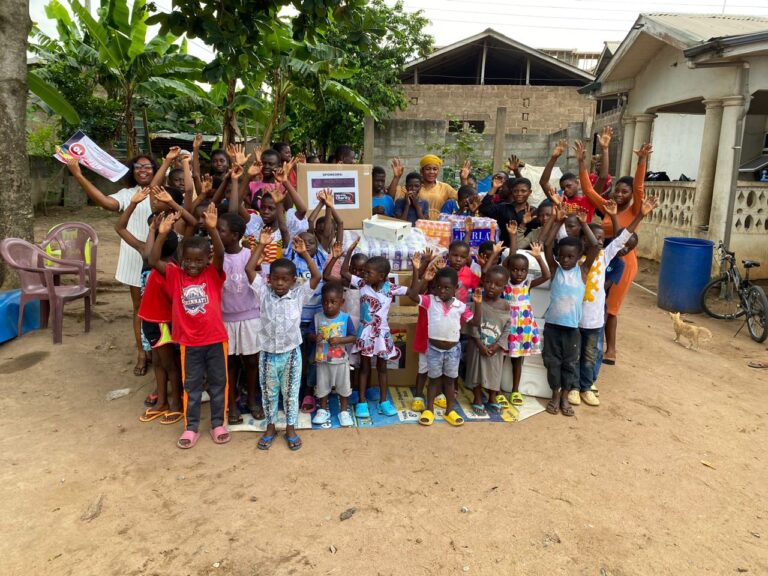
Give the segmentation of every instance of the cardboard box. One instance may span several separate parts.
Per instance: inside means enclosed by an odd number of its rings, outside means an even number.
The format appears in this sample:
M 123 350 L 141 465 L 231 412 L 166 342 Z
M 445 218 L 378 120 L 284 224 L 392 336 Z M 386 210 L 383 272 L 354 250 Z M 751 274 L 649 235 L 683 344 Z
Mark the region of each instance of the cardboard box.
M 412 272 L 390 272 L 388 279 L 390 283 L 402 286 L 409 287 L 411 282 L 412 276 Z M 411 308 L 419 305 L 416 303 L 407 296 L 398 296 L 395 301 L 395 304 L 399 307 L 406 307 Z
M 372 166 L 367 164 L 360 165 L 308 164 L 298 164 L 297 171 L 297 191 L 300 196 L 307 204 L 309 212 L 318 205 L 317 194 L 322 189 L 330 188 L 334 194 L 335 207 L 344 222 L 345 229 L 359 229 L 363 227 L 363 221 L 372 216 Z
M 363 221 L 363 234 L 367 237 L 382 240 L 391 243 L 397 243 L 401 241 L 410 234 L 411 226 L 410 222 L 379 215 L 375 215 Z
M 413 349 L 418 309 L 413 307 L 403 308 L 392 305 L 389 316 L 389 325 L 395 344 L 399 351 L 399 357 L 388 362 L 388 386 L 394 386 L 411 387 L 415 385 L 418 369 L 418 354 Z M 371 386 L 378 386 L 378 377 L 376 367 L 372 366 Z

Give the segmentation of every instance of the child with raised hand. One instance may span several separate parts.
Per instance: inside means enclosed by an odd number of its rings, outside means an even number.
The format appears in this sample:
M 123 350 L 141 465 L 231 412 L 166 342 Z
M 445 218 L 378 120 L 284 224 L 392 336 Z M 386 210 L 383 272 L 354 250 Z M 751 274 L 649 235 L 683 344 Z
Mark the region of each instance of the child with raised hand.
M 308 230 L 308 224 L 303 214 L 299 219 L 297 209 L 291 208 L 286 212 L 284 208 L 285 193 L 275 190 L 264 193 L 260 201 L 260 214 L 251 214 L 246 227 L 246 235 L 256 238 L 260 237 L 260 231 L 267 226 L 271 231 L 272 237 L 264 252 L 264 261 L 261 272 L 268 275 L 271 262 L 283 257 L 284 252 L 288 246 L 288 240 Z
M 222 319 L 221 298 L 225 275 L 223 270 L 224 248 L 217 229 L 217 210 L 211 203 L 205 214 L 205 223 L 210 239 L 199 237 L 188 238 L 183 242 L 181 266 L 161 260 L 161 249 L 178 215 L 172 214 L 163 219 L 149 259 L 151 265 L 166 278 L 166 287 L 172 303 L 172 339 L 181 346 L 182 369 L 186 428 L 177 443 L 178 448 L 191 449 L 198 441 L 203 384 L 207 374 L 211 414 L 211 437 L 217 445 L 229 442 L 230 436 L 224 425 L 227 408 L 227 333 Z
M 372 214 L 384 215 L 390 217 L 395 217 L 395 211 L 394 200 L 388 193 L 386 187 L 386 173 L 384 168 L 380 166 L 374 166 L 372 170 Z
M 506 262 L 510 278 L 510 283 L 508 297 L 510 301 L 510 327 L 508 339 L 508 351 L 511 358 L 513 371 L 513 390 L 508 401 L 514 406 L 523 406 L 524 400 L 519 391 L 523 363 L 526 356 L 541 354 L 541 340 L 533 309 L 530 302 L 530 290 L 544 283 L 550 279 L 550 272 L 541 254 L 541 245 L 535 242 L 531 247 L 531 255 L 536 259 L 542 274 L 533 280 L 528 280 L 529 268 L 529 259 L 523 254 L 513 253 L 507 258 Z M 502 393 L 496 396 L 495 404 L 502 406 L 507 405 L 507 400 Z
M 250 288 L 250 283 L 245 269 L 251 255 L 250 250 L 244 250 L 241 241 L 245 231 L 245 222 L 239 215 L 230 212 L 221 215 L 218 220 L 217 227 L 225 252 L 223 265 L 226 276 L 222 294 L 222 316 L 228 337 L 228 355 L 229 406 L 228 425 L 237 424 L 243 421 L 237 402 L 237 385 L 241 369 L 245 369 L 248 408 L 254 419 L 261 420 L 264 416 L 257 390 L 260 319 L 259 304 L 255 294 Z
M 627 228 L 623 229 L 616 238 L 603 249 L 604 233 L 602 226 L 597 224 L 589 224 L 598 244 L 600 250 L 589 272 L 582 308 L 582 313 L 579 325 L 581 339 L 579 388 L 570 390 L 568 400 L 571 405 L 579 405 L 582 401 L 589 406 L 598 406 L 600 401 L 591 389 L 594 383 L 601 336 L 604 329 L 606 296 L 605 286 L 606 270 L 611 262 L 625 247 L 635 234 L 635 230 L 641 221 L 657 207 L 658 201 L 654 196 L 644 200 L 640 211 Z M 617 208 L 615 201 L 607 201 L 604 205 L 605 213 L 615 220 Z M 614 229 L 618 229 L 617 223 L 614 223 Z
M 557 414 L 560 410 L 566 416 L 573 416 L 574 412 L 568 400 L 568 392 L 579 386 L 580 324 L 582 313 L 582 306 L 589 272 L 599 251 L 599 246 L 592 231 L 586 222 L 586 213 L 582 211 L 577 214 L 588 246 L 585 255 L 582 238 L 566 237 L 558 241 L 559 252 L 557 260 L 553 255 L 556 225 L 551 226 L 545 233 L 545 252 L 547 264 L 553 276 L 550 286 L 550 304 L 544 316 L 546 322 L 544 330 L 543 361 L 547 371 L 547 377 L 554 396 L 545 409 L 552 414 Z
M 335 208 L 334 192 L 330 189 L 322 189 L 318 194 L 318 203 L 310 215 L 307 219 L 309 225 L 308 232 L 314 234 L 321 250 L 327 255 L 331 252 L 334 242 L 343 242 L 344 226 L 343 220 Z M 325 215 L 318 218 L 319 212 L 325 207 Z
M 525 178 L 514 178 L 504 182 L 502 189 L 508 200 L 495 204 L 489 193 L 483 199 L 479 208 L 481 214 L 496 220 L 499 228 L 500 238 L 505 245 L 510 246 L 513 239 L 509 236 L 508 226 L 512 221 L 519 225 L 522 221 L 524 216 L 530 208 L 527 202 L 531 194 L 531 181 Z
M 339 422 L 342 427 L 349 427 L 353 425 L 353 420 L 348 408 L 348 399 L 351 394 L 350 368 L 346 346 L 356 342 L 356 329 L 348 314 L 341 311 L 344 289 L 340 282 L 332 281 L 323 285 L 322 292 L 322 310 L 316 314 L 310 329 L 310 340 L 314 340 L 315 348 L 316 379 L 315 392 L 318 399 L 319 407 L 312 421 L 316 424 L 322 425 L 330 423 L 331 417 L 328 405 L 328 399 L 332 389 L 335 388 L 340 404 Z
M 293 238 L 293 248 L 304 260 L 310 272 L 310 280 L 302 284 L 296 284 L 296 266 L 292 261 L 283 258 L 273 261 L 267 281 L 255 270 L 262 260 L 265 246 L 272 240 L 273 234 L 268 227 L 261 231 L 259 245 L 253 252 L 246 268 L 246 273 L 259 302 L 261 317 L 259 372 L 263 406 L 266 418 L 267 427 L 257 445 L 260 450 L 269 450 L 277 434 L 278 403 L 281 392 L 286 416 L 286 441 L 292 452 L 302 447 L 301 438 L 294 432 L 298 417 L 300 384 L 302 371 L 302 356 L 301 351 L 302 337 L 300 328 L 302 307 L 314 292 L 321 279 L 320 271 L 310 256 L 301 237 Z
M 560 187 L 560 191 L 553 190 L 549 183 L 552 170 L 560 157 L 567 149 L 567 141 L 561 138 L 556 145 L 550 158 L 545 167 L 541 177 L 539 183 L 547 197 L 554 203 L 558 204 L 562 203 L 569 213 L 574 212 L 581 208 L 587 212 L 587 223 L 591 222 L 595 211 L 595 207 L 586 196 L 580 195 L 580 180 L 578 175 L 568 172 L 564 173 L 559 180 Z
M 373 257 L 367 260 L 364 270 L 364 277 L 350 274 L 350 262 L 355 249 L 360 239 L 358 237 L 348 249 L 341 271 L 343 281 L 358 289 L 360 294 L 360 325 L 358 329 L 358 337 L 353 350 L 360 353 L 360 368 L 359 401 L 355 408 L 355 415 L 359 418 L 369 418 L 370 414 L 366 398 L 366 392 L 369 383 L 372 362 L 375 357 L 380 392 L 378 412 L 386 416 L 397 416 L 397 410 L 388 398 L 387 361 L 400 355 L 395 345 L 388 324 L 389 309 L 395 297 L 405 295 L 408 288 L 391 284 L 388 280 L 390 269 L 390 261 L 383 257 Z
M 453 426 L 461 426 L 465 422 L 455 409 L 455 382 L 458 377 L 461 354 L 460 336 L 463 323 L 473 320 L 473 314 L 464 302 L 455 297 L 458 286 L 458 274 L 454 268 L 448 267 L 442 269 L 434 275 L 434 283 L 433 294 L 419 294 L 419 280 L 417 272 L 421 265 L 421 257 L 418 253 L 412 259 L 414 273 L 411 284 L 407 291 L 408 297 L 426 310 L 428 318 L 428 333 L 429 343 L 427 351 L 428 374 L 430 381 L 428 388 L 426 408 L 421 414 L 419 423 L 429 427 L 434 421 L 434 402 L 438 392 L 441 388 L 446 400 L 444 419 Z M 479 325 L 481 312 L 482 295 L 479 290 L 474 290 L 473 297 L 477 317 L 474 324 Z
M 496 265 L 490 269 L 483 279 L 483 305 L 479 325 L 469 325 L 464 329 L 471 335 L 467 348 L 467 367 L 465 385 L 473 391 L 473 400 L 472 409 L 479 416 L 485 416 L 487 412 L 484 405 L 483 390 L 487 393 L 489 404 L 498 410 L 500 406 L 496 399 L 501 393 L 502 372 L 510 335 L 510 302 L 502 297 L 509 280 L 509 272 L 504 266 Z
M 154 406 L 148 407 L 139 419 L 143 422 L 150 422 L 160 417 L 161 424 L 176 424 L 183 416 L 181 409 L 181 379 L 175 350 L 172 344 L 170 333 L 171 319 L 171 303 L 165 289 L 165 278 L 146 264 L 142 272 L 141 301 L 137 315 L 141 320 L 142 341 L 146 352 L 150 352 L 155 375 L 157 400 Z M 146 242 L 139 241 L 128 229 L 129 220 L 136 207 L 147 198 L 151 191 L 151 188 L 143 188 L 134 194 L 128 207 L 122 213 L 115 227 L 118 234 L 128 245 L 138 251 L 146 263 L 153 246 L 157 228 L 157 223 L 162 216 L 152 217 Z M 171 234 L 166 238 L 161 250 L 161 258 L 166 262 L 175 256 L 178 245 L 178 238 L 176 234 Z M 170 384 L 170 396 L 167 392 Z

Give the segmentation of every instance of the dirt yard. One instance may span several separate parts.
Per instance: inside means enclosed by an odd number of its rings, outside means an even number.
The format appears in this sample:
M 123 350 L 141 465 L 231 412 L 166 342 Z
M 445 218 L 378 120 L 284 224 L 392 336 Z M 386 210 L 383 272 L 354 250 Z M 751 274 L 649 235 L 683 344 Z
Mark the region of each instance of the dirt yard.
M 304 449 L 292 454 L 281 440 L 268 452 L 257 451 L 254 434 L 235 434 L 230 444 L 216 447 L 206 436 L 188 453 L 174 447 L 181 427 L 138 422 L 153 377 L 134 377 L 129 295 L 113 282 L 117 245 L 112 216 L 90 208 L 76 217 L 95 223 L 101 236 L 98 265 L 104 282 L 91 332 L 83 335 L 80 306 L 69 304 L 63 345 L 52 347 L 50 331 L 39 331 L 0 346 L 0 502 L 0 573 L 7 575 L 400 575 L 592 575 L 596 576 L 768 574 L 768 468 L 765 400 L 768 371 L 747 368 L 749 360 L 768 361 L 765 346 L 753 343 L 744 330 L 734 339 L 737 326 L 701 317 L 691 318 L 713 330 L 714 340 L 695 353 L 673 343 L 672 323 L 650 294 L 634 288 L 621 317 L 619 361 L 600 375 L 601 408 L 578 407 L 575 419 L 542 414 L 516 424 L 474 424 L 458 430 L 442 425 L 426 429 L 416 426 L 303 432 Z M 55 223 L 74 217 L 59 211 L 38 221 L 38 236 Z M 107 392 L 130 387 L 131 395 L 107 402 Z M 357 512 L 344 522 L 339 515 L 352 507 Z

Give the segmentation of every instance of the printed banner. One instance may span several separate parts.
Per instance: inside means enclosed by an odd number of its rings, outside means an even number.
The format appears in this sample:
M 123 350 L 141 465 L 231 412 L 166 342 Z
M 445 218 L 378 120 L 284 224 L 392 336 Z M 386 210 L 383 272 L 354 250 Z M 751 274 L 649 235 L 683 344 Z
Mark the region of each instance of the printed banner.
M 322 190 L 328 188 L 333 190 L 335 209 L 340 210 L 350 210 L 360 208 L 358 170 L 316 171 L 310 169 L 307 173 L 308 207 L 311 211 L 318 203 L 317 194 Z
M 111 156 L 95 143 L 83 131 L 79 130 L 62 145 L 58 147 L 54 157 L 62 163 L 66 163 L 69 158 L 74 157 L 83 165 L 112 182 L 120 180 L 128 171 L 127 167 Z

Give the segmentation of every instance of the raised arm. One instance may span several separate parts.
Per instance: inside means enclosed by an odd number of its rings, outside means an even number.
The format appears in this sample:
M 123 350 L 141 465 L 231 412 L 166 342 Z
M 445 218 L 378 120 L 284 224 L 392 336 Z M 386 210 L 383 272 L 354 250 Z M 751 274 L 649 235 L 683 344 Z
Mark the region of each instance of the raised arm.
M 308 232 L 316 234 L 315 225 L 320 213 L 325 206 L 325 198 L 324 191 L 321 191 L 318 195 L 318 201 L 316 205 L 307 217 L 308 228 Z
M 115 199 L 109 197 L 102 192 L 91 182 L 83 176 L 78 159 L 73 157 L 67 158 L 67 167 L 72 175 L 85 192 L 89 199 L 104 209 L 115 212 L 120 211 L 120 203 Z
M 650 214 L 659 204 L 657 196 L 649 196 L 642 201 L 641 209 L 630 224 L 626 229 L 631 233 L 634 233 L 642 220 Z
M 350 263 L 355 249 L 360 241 L 360 237 L 357 237 L 348 248 L 342 264 L 341 270 L 340 272 L 343 283 L 348 286 L 351 282 L 351 275 L 349 271 Z
M 292 165 L 287 162 L 283 164 L 283 168 L 279 169 L 275 172 L 275 177 L 276 181 L 283 185 L 296 210 L 295 214 L 297 219 L 302 220 L 306 215 L 307 211 L 307 207 L 303 200 L 300 197 L 293 186 L 290 182 L 289 176 Z
M 161 274 L 165 275 L 166 267 L 166 263 L 161 259 L 162 248 L 168 235 L 172 230 L 175 222 L 179 216 L 172 213 L 163 218 L 159 224 L 157 237 L 154 242 L 149 257 L 149 264 Z
M 176 203 L 170 194 L 166 191 L 164 187 L 155 187 L 150 191 L 157 202 L 165 204 L 180 216 L 174 227 L 177 232 L 181 233 L 190 228 L 194 229 L 197 225 L 197 221 L 191 213 Z
M 515 220 L 510 220 L 506 227 L 510 241 L 510 243 L 508 255 L 503 264 L 508 269 L 512 257 L 517 253 L 517 244 L 516 240 L 518 225 Z
M 143 188 L 134 194 L 128 207 L 124 210 L 115 226 L 116 233 L 130 246 L 143 255 L 145 248 L 145 243 L 137 239 L 127 228 L 128 223 L 137 205 L 146 199 L 150 192 L 150 188 Z
M 338 212 L 335 208 L 334 195 L 331 189 L 325 189 L 326 216 L 324 223 L 323 237 L 330 242 L 333 231 L 334 223 L 336 229 L 335 242 L 343 242 L 344 227 L 344 223 Z
M 603 212 L 608 215 L 610 219 L 612 224 L 612 228 L 614 236 L 618 235 L 618 232 L 621 228 L 617 216 L 618 208 L 614 200 L 608 199 L 604 205 Z
M 238 213 L 241 204 L 240 193 L 240 183 L 241 179 L 248 180 L 243 177 L 243 167 L 239 164 L 234 164 L 231 175 L 231 182 L 229 199 L 228 204 L 228 213 Z
M 492 254 L 482 266 L 482 275 L 485 276 L 489 272 L 492 267 L 496 265 L 496 262 L 502 252 L 503 252 L 504 248 L 503 242 L 499 242 L 494 245 Z
M 212 243 L 213 249 L 213 253 L 212 264 L 219 272 L 223 272 L 223 268 L 225 249 L 217 229 L 217 210 L 215 205 L 211 202 L 203 214 L 204 223 Z
M 471 161 L 467 159 L 464 162 L 460 171 L 460 185 L 467 185 L 469 181 L 469 177 L 471 173 Z
M 245 269 L 248 280 L 251 285 L 258 274 L 257 270 L 260 266 L 264 258 L 263 254 L 266 246 L 270 244 L 272 239 L 272 229 L 268 227 L 265 227 L 261 229 L 258 245 L 251 245 L 251 255 L 246 265 Z
M 587 212 L 582 208 L 577 213 L 577 217 L 580 223 L 586 246 L 585 255 L 585 259 L 581 264 L 582 279 L 586 283 L 588 279 L 589 272 L 600 250 L 599 244 L 592 230 L 587 223 Z
M 203 134 L 197 133 L 194 138 L 193 142 L 192 163 L 192 174 L 195 187 L 198 194 L 199 195 L 203 193 L 203 183 L 200 168 L 199 150 L 203 140 Z
M 333 279 L 333 275 L 332 272 L 335 265 L 338 260 L 342 255 L 343 251 L 343 247 L 341 242 L 336 242 L 332 247 L 330 256 L 326 262 L 326 264 L 323 270 L 323 281 L 327 282 Z
M 604 207 L 606 200 L 595 191 L 591 183 L 585 161 L 586 151 L 583 142 L 577 140 L 574 145 L 574 150 L 578 161 L 580 182 L 583 193 L 594 207 L 602 211 Z
M 594 187 L 595 191 L 602 196 L 606 188 L 609 176 L 609 148 L 613 133 L 613 129 L 609 126 L 605 126 L 598 136 L 598 141 L 601 151 L 601 158 L 600 169 L 597 182 Z
M 233 168 L 230 168 L 225 175 L 216 191 L 213 196 L 211 203 L 217 205 L 222 199 L 227 186 L 230 182 L 233 171 Z
M 557 162 L 567 148 L 567 141 L 561 138 L 555 146 L 551 155 L 542 173 L 539 183 L 545 193 L 549 190 L 549 183 L 552 171 Z
M 310 272 L 310 277 L 309 284 L 310 288 L 314 290 L 319 284 L 322 277 L 317 265 L 313 259 L 309 254 L 306 248 L 304 241 L 300 236 L 296 236 L 293 240 L 293 251 L 302 257 L 307 265 Z
M 551 278 L 551 273 L 542 255 L 542 245 L 537 242 L 532 243 L 530 253 L 536 260 L 539 266 L 541 273 L 540 277 L 531 281 L 530 286 L 532 288 L 543 284 Z
M 540 240 L 544 247 L 546 263 L 552 277 L 558 265 L 554 257 L 554 244 L 556 240 L 557 231 L 567 217 L 565 211 L 558 207 L 557 209 L 553 211 L 553 215 L 544 227 L 540 236 Z
M 396 197 L 400 180 L 404 172 L 404 167 L 401 162 L 399 158 L 394 158 L 391 162 L 393 176 L 388 188 L 388 194 L 392 197 L 393 201 Z
M 413 302 L 420 303 L 420 278 L 419 271 L 421 267 L 422 259 L 421 253 L 416 253 L 411 257 L 412 267 L 412 278 L 406 294 Z
M 522 174 L 520 168 L 522 164 L 521 160 L 517 156 L 513 154 L 508 158 L 507 167 L 509 171 L 513 172 L 516 178 L 521 178 Z
M 653 150 L 651 144 L 643 144 L 640 149 L 634 152 L 638 157 L 638 162 L 635 175 L 633 182 L 633 204 L 631 208 L 634 213 L 640 212 L 640 208 L 642 204 L 644 196 L 644 181 L 647 168 L 647 160 Z
M 175 146 L 170 148 L 159 169 L 155 173 L 149 186 L 160 186 L 164 185 L 167 174 L 170 167 L 179 155 L 181 150 L 179 146 Z
M 191 159 L 189 155 L 184 155 L 181 160 L 182 162 L 182 169 L 184 172 L 184 206 L 188 209 L 192 205 L 194 198 L 194 193 L 195 187 L 191 170 Z

